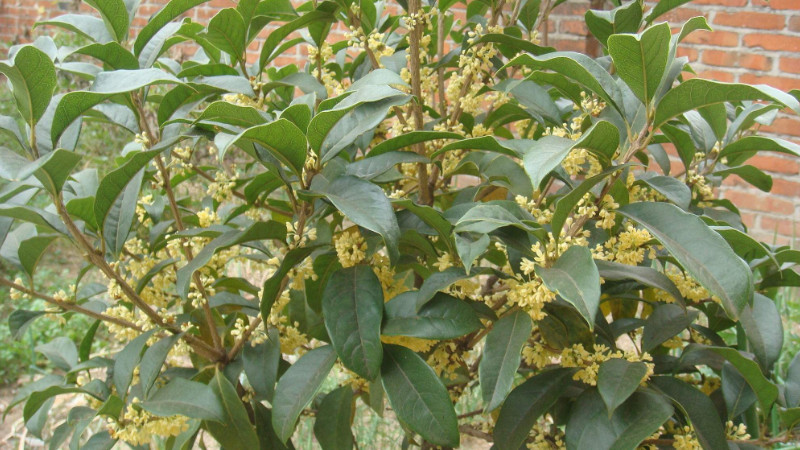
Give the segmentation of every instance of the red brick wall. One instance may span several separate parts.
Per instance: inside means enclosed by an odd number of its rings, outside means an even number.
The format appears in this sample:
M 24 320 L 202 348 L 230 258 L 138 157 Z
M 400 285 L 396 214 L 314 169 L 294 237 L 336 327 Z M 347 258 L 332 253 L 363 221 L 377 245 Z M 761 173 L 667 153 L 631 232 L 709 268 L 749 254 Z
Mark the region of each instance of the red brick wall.
M 676 25 L 694 16 L 704 15 L 713 28 L 714 32 L 695 32 L 685 40 L 679 54 L 688 56 L 699 76 L 726 82 L 763 83 L 785 90 L 800 89 L 800 0 L 695 0 L 659 20 L 668 20 Z M 794 235 L 800 239 L 800 159 L 775 154 L 763 154 L 752 159 L 750 163 L 773 174 L 774 184 L 772 194 L 764 194 L 735 179 L 728 179 L 720 191 L 740 207 L 745 221 L 758 238 L 770 242 L 789 243 Z M 30 30 L 35 21 L 73 11 L 78 5 L 77 0 L 0 0 L 0 41 L 15 43 L 28 41 L 35 33 Z M 597 46 L 589 37 L 581 16 L 590 6 L 590 0 L 568 0 L 554 11 L 546 33 L 549 44 L 561 50 L 596 52 Z M 763 127 L 763 131 L 800 143 L 800 119 L 781 112 L 771 127 Z M 233 0 L 212 0 L 189 13 L 193 20 L 204 23 L 219 9 L 235 5 Z M 133 28 L 140 28 L 146 21 L 166 0 L 143 0 Z M 296 53 L 276 62 L 283 64 L 300 57 L 301 48 L 297 46 Z M 654 0 L 646 0 L 649 5 L 656 4 Z M 255 44 L 251 50 L 255 51 L 259 45 Z M 602 5 L 602 0 L 591 0 Z M 83 4 L 80 9 L 89 9 Z

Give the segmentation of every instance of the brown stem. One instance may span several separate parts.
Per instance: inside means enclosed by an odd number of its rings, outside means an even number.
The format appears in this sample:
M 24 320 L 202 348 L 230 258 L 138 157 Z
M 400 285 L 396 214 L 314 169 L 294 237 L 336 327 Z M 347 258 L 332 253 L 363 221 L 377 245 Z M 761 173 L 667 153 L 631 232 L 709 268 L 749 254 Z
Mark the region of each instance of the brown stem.
M 424 126 L 424 120 L 422 108 L 424 100 L 422 96 L 421 83 L 421 67 L 420 42 L 423 29 L 420 0 L 409 0 L 408 5 L 410 14 L 415 20 L 414 26 L 409 32 L 408 37 L 409 43 L 410 63 L 411 89 L 414 99 L 410 105 L 411 113 L 414 117 L 415 127 L 416 130 L 423 130 Z M 433 205 L 433 196 L 430 187 L 427 166 L 425 163 L 418 163 L 418 184 L 420 189 L 419 200 L 422 205 Z M 414 145 L 415 153 L 425 156 L 425 149 L 423 143 L 418 143 Z
M 85 315 L 92 318 L 115 324 L 119 326 L 136 330 L 142 332 L 142 328 L 135 324 L 126 320 L 96 312 L 82 307 L 74 303 L 62 301 L 55 298 L 18 284 L 3 277 L 0 277 L 0 284 L 24 293 L 33 297 L 38 298 L 65 310 Z

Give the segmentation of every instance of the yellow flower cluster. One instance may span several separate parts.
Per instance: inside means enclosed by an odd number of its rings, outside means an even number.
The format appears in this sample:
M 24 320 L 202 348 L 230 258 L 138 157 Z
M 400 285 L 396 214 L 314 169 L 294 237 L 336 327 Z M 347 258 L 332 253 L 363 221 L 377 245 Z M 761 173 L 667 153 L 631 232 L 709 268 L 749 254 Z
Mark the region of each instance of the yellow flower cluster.
M 17 300 L 25 298 L 25 299 L 29 299 L 31 297 L 26 293 L 12 288 L 10 291 L 10 298 L 13 300 Z M 14 283 L 20 286 L 24 286 L 25 285 L 23 281 L 20 277 L 15 277 Z
M 391 336 L 381 335 L 381 341 L 388 344 L 394 344 L 406 347 L 418 353 L 423 353 L 427 352 L 435 345 L 437 341 L 405 336 Z
M 223 202 L 232 197 L 233 195 L 233 190 L 236 185 L 237 175 L 230 176 L 224 171 L 221 170 L 214 173 L 214 181 L 210 183 L 207 189 L 207 194 L 213 198 L 216 202 Z
M 128 405 L 121 421 L 117 423 L 112 422 L 109 426 L 109 432 L 114 439 L 118 439 L 135 446 L 137 446 L 149 444 L 154 436 L 165 437 L 176 436 L 188 429 L 188 418 L 181 416 L 157 417 L 138 407 L 138 399 L 134 398 L 132 402 Z
M 695 433 L 691 426 L 686 425 L 681 429 L 676 431 L 674 435 L 674 441 L 673 445 L 676 450 L 701 450 L 703 447 L 699 442 Z
M 409 290 L 405 283 L 406 276 L 400 279 L 396 279 L 396 274 L 394 270 L 391 266 L 389 258 L 383 254 L 375 253 L 372 258 L 372 262 L 371 266 L 374 272 L 381 283 L 385 301 L 389 300 L 400 294 Z
M 587 351 L 582 344 L 576 344 L 571 347 L 563 349 L 561 355 L 561 366 L 579 368 L 573 377 L 574 380 L 581 381 L 586 384 L 594 386 L 597 384 L 597 377 L 601 362 L 616 358 L 625 359 L 631 362 L 645 362 L 648 370 L 642 382 L 646 381 L 653 374 L 654 368 L 654 364 L 652 364 L 652 357 L 646 352 L 639 355 L 630 351 L 623 351 L 619 350 L 612 352 L 607 346 L 600 344 L 594 344 L 592 352 Z
M 692 198 L 697 201 L 697 205 L 702 208 L 711 206 L 711 201 L 715 199 L 712 186 L 708 185 L 708 180 L 703 176 L 699 174 L 694 170 L 688 170 L 686 176 L 687 184 L 689 184 L 692 189 Z
M 693 278 L 676 267 L 671 266 L 664 271 L 666 276 L 672 280 L 684 298 L 693 302 L 699 302 L 709 298 L 717 303 L 721 302 L 719 298 L 710 294 L 708 290 L 701 285 Z M 666 293 L 659 291 L 658 296 L 659 300 L 669 303 L 675 300 Z
M 652 239 L 652 235 L 645 229 L 636 228 L 632 224 L 628 224 L 625 230 L 616 236 L 612 236 L 603 244 L 598 244 L 593 250 L 593 256 L 598 259 L 617 262 L 629 265 L 637 265 L 644 261 L 645 253 L 649 251 L 649 256 L 651 259 L 655 257 L 655 249 L 647 245 Z
M 458 349 L 454 342 L 440 342 L 434 349 L 428 357 L 427 362 L 436 372 L 441 377 L 445 375 L 451 379 L 456 379 L 456 370 L 464 364 L 463 355 Z
M 530 212 L 539 224 L 546 224 L 551 222 L 553 213 L 550 209 L 541 209 L 537 202 L 521 195 L 517 195 L 515 198 L 515 202 L 522 208 Z M 541 195 L 538 190 L 533 193 L 533 198 L 537 198 Z
M 556 293 L 551 291 L 547 288 L 539 277 L 533 277 L 531 280 L 523 281 L 513 279 L 505 280 L 509 288 L 507 295 L 509 302 L 513 305 L 518 305 L 531 316 L 532 320 L 542 320 L 546 315 L 544 308 L 546 304 L 554 301 L 556 297 Z
M 545 422 L 539 421 L 534 425 L 529 434 L 530 438 L 526 444 L 526 448 L 532 450 L 541 450 L 566 449 L 565 440 L 565 436 L 562 430 L 552 425 L 552 418 L 548 415 Z
M 366 258 L 367 244 L 357 229 L 353 231 L 345 231 L 334 238 L 334 246 L 339 260 L 343 268 L 352 267 L 362 262 Z
M 540 369 L 544 368 L 553 362 L 553 359 L 559 356 L 559 353 L 553 351 L 539 342 L 535 342 L 525 346 L 522 352 L 522 357 L 525 363 L 529 366 Z

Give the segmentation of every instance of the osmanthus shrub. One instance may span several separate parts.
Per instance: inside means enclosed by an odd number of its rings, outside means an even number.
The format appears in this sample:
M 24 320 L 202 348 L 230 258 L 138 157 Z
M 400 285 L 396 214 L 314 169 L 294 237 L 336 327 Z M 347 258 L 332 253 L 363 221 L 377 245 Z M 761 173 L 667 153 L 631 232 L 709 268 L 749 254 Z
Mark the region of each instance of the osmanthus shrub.
M 188 19 L 203 0 L 171 0 L 134 37 L 130 28 L 138 1 L 91 0 L 92 14 L 68 14 L 41 23 L 43 31 L 79 33 L 85 45 L 59 48 L 49 36 L 11 49 L 0 67 L 16 102 L 15 115 L 0 117 L 3 136 L 0 200 L 1 258 L 20 275 L 0 278 L 13 295 L 41 299 L 40 311 L 17 310 L 9 320 L 15 334 L 44 314 L 96 318 L 80 343 L 61 337 L 37 348 L 53 370 L 23 387 L 17 397 L 29 432 L 59 446 L 110 448 L 113 444 L 178 449 L 216 440 L 224 449 L 286 448 L 301 416 L 313 416 L 315 437 L 324 449 L 351 448 L 357 403 L 396 420 L 407 445 L 457 447 L 463 434 L 484 438 L 500 449 L 754 448 L 793 439 L 792 428 L 800 419 L 800 358 L 776 372 L 783 340 L 782 321 L 773 299 L 779 287 L 799 285 L 800 252 L 749 238 L 735 204 L 715 197 L 714 186 L 734 175 L 767 192 L 772 178 L 746 162 L 760 150 L 800 154 L 800 146 L 753 132 L 783 109 L 800 110 L 797 92 L 691 78 L 691 67 L 675 51 L 689 32 L 709 27 L 701 16 L 674 31 L 658 17 L 683 1 L 662 1 L 647 12 L 638 0 L 586 15 L 586 24 L 602 46 L 603 57 L 556 51 L 541 42 L 538 33 L 556 2 L 525 0 L 409 2 L 241 0 L 203 25 Z M 69 292 L 48 292 L 34 270 L 56 240 L 84 262 Z M 100 122 L 131 138 L 110 163 L 94 160 L 80 129 L 88 122 Z M 56 395 L 81 395 L 87 401 L 56 421 L 47 418 Z M 64 92 L 58 87 L 73 76 L 87 88 Z M 94 339 L 109 339 L 113 352 L 93 352 Z M 301 52 L 296 64 L 275 64 Z

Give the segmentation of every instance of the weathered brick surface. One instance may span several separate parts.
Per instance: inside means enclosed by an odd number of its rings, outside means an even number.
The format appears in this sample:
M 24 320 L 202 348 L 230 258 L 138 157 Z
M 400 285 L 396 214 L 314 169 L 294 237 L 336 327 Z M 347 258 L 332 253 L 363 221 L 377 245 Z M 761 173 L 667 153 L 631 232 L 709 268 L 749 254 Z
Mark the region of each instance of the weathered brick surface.
M 669 22 L 677 32 L 681 23 L 693 17 L 704 16 L 715 31 L 695 32 L 684 41 L 677 55 L 689 57 L 698 76 L 728 82 L 763 83 L 785 90 L 800 89 L 800 0 L 696 0 L 660 18 Z M 773 192 L 769 195 L 749 187 L 740 179 L 732 177 L 720 187 L 720 193 L 735 202 L 741 209 L 744 222 L 758 238 L 770 242 L 787 243 L 800 234 L 797 224 L 800 220 L 800 160 L 786 155 L 763 152 L 751 159 L 749 163 L 774 175 Z M 92 9 L 76 0 L 1 0 L 0 5 L 0 41 L 11 43 L 26 42 L 37 35 L 32 26 L 36 21 L 75 11 L 76 7 L 85 12 Z M 560 50 L 587 52 L 600 52 L 599 46 L 588 33 L 582 17 L 595 1 L 587 0 L 568 0 L 554 10 L 546 30 L 540 30 L 548 44 Z M 771 125 L 760 128 L 764 132 L 800 143 L 800 118 L 782 111 Z M 205 23 L 221 8 L 235 6 L 235 0 L 211 0 L 186 14 L 194 21 Z M 168 0 L 142 0 L 140 16 L 133 21 L 134 33 L 147 23 L 147 18 Z M 305 49 L 299 45 L 275 61 L 278 66 L 304 59 Z M 255 61 L 258 57 L 256 44 L 249 49 L 248 60 Z M 463 22 L 466 11 L 459 5 L 454 11 Z M 275 27 L 271 26 L 258 37 L 262 39 Z M 334 30 L 335 38 L 342 39 L 342 30 Z M 645 0 L 650 8 L 658 0 Z M 673 171 L 683 170 L 677 163 Z

